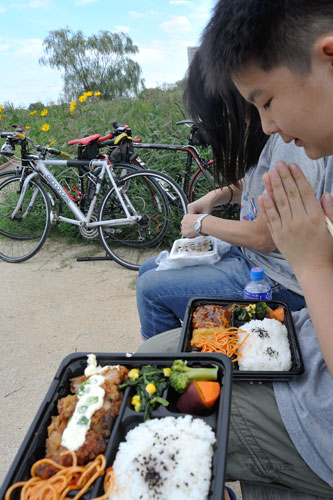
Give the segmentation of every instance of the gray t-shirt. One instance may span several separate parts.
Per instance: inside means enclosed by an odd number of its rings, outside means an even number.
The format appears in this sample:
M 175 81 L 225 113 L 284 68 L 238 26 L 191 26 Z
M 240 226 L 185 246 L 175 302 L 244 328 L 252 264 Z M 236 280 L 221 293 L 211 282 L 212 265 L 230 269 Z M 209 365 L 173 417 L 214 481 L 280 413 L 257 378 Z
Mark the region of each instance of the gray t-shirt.
M 259 158 L 258 165 L 247 172 L 244 179 L 244 184 L 242 192 L 241 211 L 240 220 L 254 220 L 257 214 L 259 208 L 257 199 L 265 190 L 262 180 L 263 175 L 272 169 L 278 160 L 282 160 L 288 163 L 294 162 L 299 165 L 316 193 L 327 162 L 325 158 L 317 160 L 310 160 L 306 155 L 303 148 L 299 148 L 293 143 L 286 144 L 277 133 L 269 138 Z M 266 253 L 242 247 L 242 251 L 247 258 L 256 266 L 262 267 L 267 276 L 294 292 L 303 295 L 293 272 L 289 265 L 277 249 L 270 253 Z
M 304 374 L 287 383 L 275 383 L 274 388 L 276 399 L 281 416 L 288 432 L 296 448 L 305 461 L 316 474 L 333 487 L 333 379 L 328 370 L 320 349 L 309 315 L 308 310 L 305 308 L 300 311 L 292 313 L 298 340 L 304 363 Z M 333 163 L 330 156 L 320 186 L 321 192 L 317 192 L 319 197 L 325 191 L 333 193 Z

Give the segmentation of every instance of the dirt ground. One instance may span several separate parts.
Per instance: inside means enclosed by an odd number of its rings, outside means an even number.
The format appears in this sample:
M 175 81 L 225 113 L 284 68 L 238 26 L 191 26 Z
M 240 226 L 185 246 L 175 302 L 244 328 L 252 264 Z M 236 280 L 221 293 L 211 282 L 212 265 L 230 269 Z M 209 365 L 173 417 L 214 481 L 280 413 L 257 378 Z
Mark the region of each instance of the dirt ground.
M 0 480 L 1 484 L 63 358 L 72 352 L 123 352 L 134 351 L 141 342 L 135 296 L 136 272 L 128 270 L 111 261 L 77 262 L 77 256 L 96 255 L 96 249 L 88 245 L 68 245 L 48 241 L 41 251 L 33 258 L 21 264 L 9 264 L 0 260 L 1 285 L 0 292 L 1 335 L 0 392 L 1 409 L 0 430 L 0 441 L 2 449 L 2 458 L 0 462 Z M 102 250 L 97 255 L 105 255 Z
M 135 296 L 136 272 L 128 270 L 111 261 L 77 262 L 77 256 L 105 256 L 104 252 L 91 245 L 78 244 L 72 245 L 48 240 L 40 252 L 25 263 L 9 264 L 0 260 L 1 285 L 0 290 L 0 329 L 1 353 L 0 372 L 1 376 L 0 391 L 0 441 L 2 449 L 2 459 L 0 463 L 0 485 L 4 479 L 62 360 L 69 354 L 76 352 L 134 352 L 141 342 Z M 239 484 L 234 482 L 231 487 L 237 492 L 237 498 L 241 499 Z

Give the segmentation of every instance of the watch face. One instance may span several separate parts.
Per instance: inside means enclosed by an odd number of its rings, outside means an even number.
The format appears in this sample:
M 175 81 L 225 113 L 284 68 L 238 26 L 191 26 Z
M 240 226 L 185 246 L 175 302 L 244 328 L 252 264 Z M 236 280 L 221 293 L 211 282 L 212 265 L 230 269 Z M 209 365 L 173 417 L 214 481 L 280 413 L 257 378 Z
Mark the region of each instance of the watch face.
M 201 224 L 200 223 L 200 219 L 197 219 L 197 220 L 194 225 L 194 229 L 199 235 L 200 233 L 200 228 Z

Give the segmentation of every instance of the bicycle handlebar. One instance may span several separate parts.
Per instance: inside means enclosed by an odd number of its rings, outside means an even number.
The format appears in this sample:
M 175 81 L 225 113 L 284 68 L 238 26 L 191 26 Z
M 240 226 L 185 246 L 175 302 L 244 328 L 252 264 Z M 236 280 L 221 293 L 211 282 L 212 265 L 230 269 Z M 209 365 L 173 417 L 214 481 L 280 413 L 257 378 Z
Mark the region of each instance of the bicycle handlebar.
M 6 132 L 4 131 L 0 133 L 0 137 L 2 138 L 15 140 L 16 139 L 19 141 L 25 142 L 26 141 L 30 143 L 34 149 L 42 154 L 44 154 L 48 153 L 52 155 L 61 156 L 66 158 L 70 158 L 70 155 L 67 153 L 56 149 L 51 147 L 44 147 L 39 145 L 35 145 L 31 139 L 25 135 L 20 132 L 16 130 L 17 131 L 11 132 Z
M 14 136 L 15 136 L 22 141 L 26 140 L 28 138 L 25 135 L 19 132 L 14 132 Z
M 51 154 L 64 157 L 66 158 L 70 158 L 70 155 L 60 150 L 58 150 L 54 148 L 45 148 L 48 153 Z

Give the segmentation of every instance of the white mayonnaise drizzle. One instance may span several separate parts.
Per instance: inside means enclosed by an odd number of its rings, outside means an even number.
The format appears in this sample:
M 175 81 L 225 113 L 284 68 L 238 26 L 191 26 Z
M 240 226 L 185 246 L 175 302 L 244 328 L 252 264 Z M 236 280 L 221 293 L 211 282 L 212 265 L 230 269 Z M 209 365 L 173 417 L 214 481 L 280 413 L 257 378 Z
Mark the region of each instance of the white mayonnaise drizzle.
M 87 381 L 81 385 L 78 394 L 78 402 L 71 418 L 68 422 L 67 426 L 63 433 L 61 444 L 69 450 L 75 451 L 84 444 L 86 434 L 90 427 L 91 423 L 91 418 L 95 411 L 102 408 L 104 399 L 105 391 L 101 386 L 106 378 L 100 375 L 93 375 L 87 379 Z
M 76 451 L 84 444 L 86 436 L 91 424 L 91 419 L 94 413 L 103 406 L 105 391 L 101 386 L 106 378 L 101 374 L 111 366 L 100 367 L 97 363 L 96 354 L 89 354 L 84 375 L 89 378 L 81 385 L 77 394 L 78 400 L 73 415 L 69 420 L 67 426 L 64 431 L 62 437 L 61 445 L 72 451 Z M 119 369 L 119 365 L 111 367 Z

